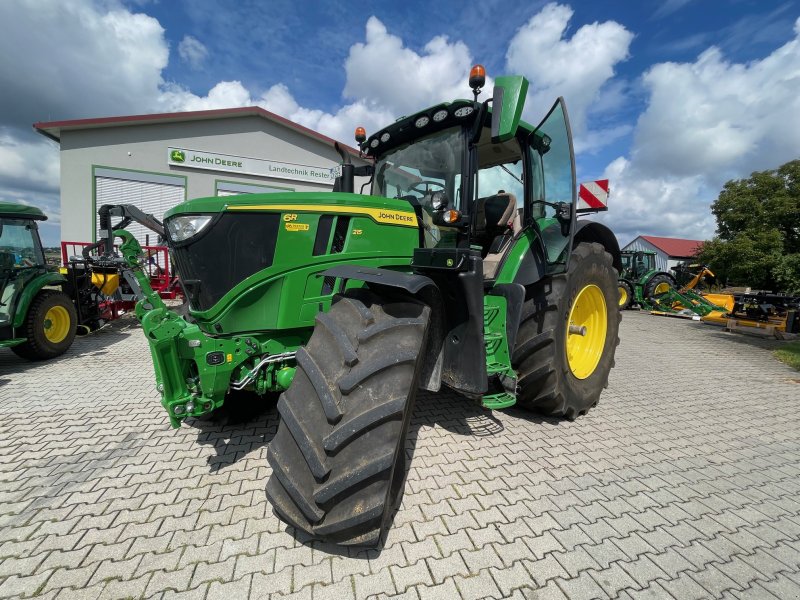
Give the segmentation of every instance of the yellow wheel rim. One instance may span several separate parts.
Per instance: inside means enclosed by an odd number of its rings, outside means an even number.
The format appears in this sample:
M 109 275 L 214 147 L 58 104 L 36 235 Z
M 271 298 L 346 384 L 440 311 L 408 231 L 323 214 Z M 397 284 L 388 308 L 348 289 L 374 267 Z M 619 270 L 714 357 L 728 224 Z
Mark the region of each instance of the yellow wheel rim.
M 623 286 L 619 286 L 619 306 L 623 306 L 627 302 L 628 296 L 626 288 Z
M 670 290 L 671 286 L 668 282 L 662 282 L 657 285 L 653 291 L 653 295 L 660 295 L 666 293 Z
M 44 321 L 44 333 L 47 340 L 52 343 L 59 343 L 67 337 L 70 326 L 70 319 L 68 311 L 63 306 L 54 306 L 47 311 Z
M 604 295 L 598 286 L 591 284 L 584 287 L 577 296 L 570 311 L 568 323 L 566 347 L 567 359 L 570 369 L 575 377 L 579 379 L 586 379 L 594 372 L 601 358 L 605 344 L 607 332 L 607 311 Z

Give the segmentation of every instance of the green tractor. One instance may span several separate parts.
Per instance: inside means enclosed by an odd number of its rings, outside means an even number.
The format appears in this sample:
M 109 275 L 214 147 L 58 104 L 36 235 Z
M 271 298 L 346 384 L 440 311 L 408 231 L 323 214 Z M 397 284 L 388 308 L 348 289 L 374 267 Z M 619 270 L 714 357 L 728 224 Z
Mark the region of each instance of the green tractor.
M 653 309 L 657 303 L 655 299 L 677 288 L 676 280 L 673 276 L 666 272 L 658 270 L 655 265 L 656 253 L 651 251 L 620 251 L 621 267 L 618 283 L 619 293 L 619 309 L 623 310 L 637 305 L 649 310 Z
M 611 231 L 600 224 L 576 219 L 574 163 L 570 127 L 562 98 L 537 128 L 519 120 L 529 83 L 522 77 L 498 77 L 491 100 L 477 101 L 484 77 L 474 71 L 469 79 L 475 98 L 440 104 L 401 119 L 368 137 L 356 130 L 361 150 L 375 162 L 357 168 L 341 146 L 342 170 L 331 193 L 283 193 L 189 200 L 165 215 L 168 242 L 190 305 L 187 319 L 168 309 L 152 291 L 138 263 L 138 244 L 127 231 L 112 231 L 125 239 L 120 249 L 137 277 L 145 297 L 136 308 L 154 360 L 157 386 L 172 425 L 213 411 L 242 391 L 278 398 L 280 425 L 267 454 L 273 472 L 266 489 L 278 517 L 315 538 L 341 544 L 376 545 L 403 484 L 406 435 L 417 389 L 438 391 L 443 385 L 490 410 L 516 406 L 552 416 L 573 419 L 594 407 L 607 383 L 618 341 L 617 274 L 621 267 L 617 242 Z M 354 176 L 369 177 L 370 195 L 354 194 Z
M 47 269 L 36 222 L 46 220 L 46 215 L 38 208 L 20 204 L 0 203 L 0 347 L 8 347 L 19 356 L 32 360 L 39 360 L 53 358 L 62 354 L 70 347 L 76 334 L 77 318 L 75 306 L 72 300 L 63 290 L 67 283 L 66 277 Z

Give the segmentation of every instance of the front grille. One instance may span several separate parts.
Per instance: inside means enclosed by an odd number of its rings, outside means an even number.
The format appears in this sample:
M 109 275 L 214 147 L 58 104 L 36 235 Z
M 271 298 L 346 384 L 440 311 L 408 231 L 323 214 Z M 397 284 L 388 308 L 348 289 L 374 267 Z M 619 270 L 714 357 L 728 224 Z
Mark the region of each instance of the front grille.
M 280 213 L 268 213 L 224 212 L 194 239 L 172 248 L 177 269 L 193 310 L 207 310 L 215 304 L 229 291 L 244 279 L 272 265 L 280 220 Z

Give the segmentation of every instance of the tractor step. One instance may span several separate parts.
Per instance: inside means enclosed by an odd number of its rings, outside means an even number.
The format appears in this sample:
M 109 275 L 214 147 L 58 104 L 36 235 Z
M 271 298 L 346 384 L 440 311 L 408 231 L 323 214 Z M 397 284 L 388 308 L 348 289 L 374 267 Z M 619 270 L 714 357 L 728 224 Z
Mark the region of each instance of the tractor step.
M 502 392 L 501 393 L 489 394 L 483 396 L 481 400 L 481 405 L 485 408 L 493 410 L 496 410 L 508 408 L 516 404 L 516 397 L 510 393 Z

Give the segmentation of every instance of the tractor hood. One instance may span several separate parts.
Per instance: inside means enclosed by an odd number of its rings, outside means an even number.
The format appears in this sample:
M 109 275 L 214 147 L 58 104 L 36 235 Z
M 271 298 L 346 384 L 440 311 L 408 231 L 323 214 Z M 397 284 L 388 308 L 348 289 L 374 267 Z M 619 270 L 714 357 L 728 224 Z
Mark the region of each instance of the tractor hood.
M 212 214 L 228 211 L 284 211 L 309 212 L 332 211 L 338 214 L 366 215 L 381 223 L 402 225 L 416 227 L 413 210 L 407 201 L 376 196 L 344 193 L 316 192 L 288 192 L 284 193 L 252 194 L 233 196 L 200 198 L 187 201 L 176 206 L 165 214 L 165 222 L 177 215 Z M 403 215 L 389 215 L 398 212 Z
M 318 275 L 330 267 L 351 262 L 360 266 L 399 268 L 409 270 L 413 250 L 420 242 L 416 215 L 407 201 L 342 193 L 300 193 L 290 192 L 195 199 L 178 205 L 165 215 L 164 224 L 177 271 L 187 293 L 193 318 L 209 333 L 222 333 L 307 327 L 313 324 L 314 316 L 331 301 L 342 282 Z

